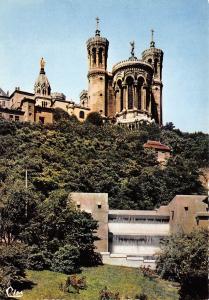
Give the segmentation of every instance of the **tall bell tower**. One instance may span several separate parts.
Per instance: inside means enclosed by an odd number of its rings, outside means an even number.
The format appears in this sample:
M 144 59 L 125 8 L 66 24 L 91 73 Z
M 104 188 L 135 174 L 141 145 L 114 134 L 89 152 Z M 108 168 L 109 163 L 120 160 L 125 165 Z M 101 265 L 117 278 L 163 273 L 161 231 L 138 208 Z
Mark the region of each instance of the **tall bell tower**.
M 96 27 L 95 36 L 90 38 L 87 42 L 88 64 L 88 73 L 87 78 L 88 76 L 88 98 L 89 108 L 93 111 L 99 112 L 101 115 L 106 116 L 107 114 L 107 76 L 108 78 L 107 71 L 107 63 L 108 51 L 109 41 L 105 38 L 100 36 L 99 23 L 99 19 L 97 16 L 96 21 Z
M 154 30 L 151 30 L 151 37 L 150 48 L 145 50 L 142 54 L 142 60 L 152 65 L 153 69 L 153 76 L 152 83 L 151 98 L 153 111 L 152 112 L 153 117 L 156 119 L 158 124 L 162 126 L 162 91 L 163 87 L 162 78 L 163 56 L 164 54 L 162 50 L 155 47 L 154 36 L 153 38 Z

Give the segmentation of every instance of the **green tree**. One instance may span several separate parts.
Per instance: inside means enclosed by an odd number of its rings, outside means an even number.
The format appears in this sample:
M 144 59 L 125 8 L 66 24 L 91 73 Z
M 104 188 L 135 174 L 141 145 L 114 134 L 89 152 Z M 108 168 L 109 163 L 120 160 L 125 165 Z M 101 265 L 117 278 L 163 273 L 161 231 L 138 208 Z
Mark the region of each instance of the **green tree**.
M 1 299 L 7 299 L 9 298 L 5 295 L 6 289 L 10 286 L 17 290 L 22 290 L 22 288 L 27 286 L 31 283 L 25 279 L 25 269 L 27 266 L 27 246 L 23 244 L 18 243 L 14 243 L 11 245 L 1 244 L 0 247 L 0 295 Z
M 21 181 L 16 181 L 10 189 L 6 188 L 2 197 L 2 205 L 0 223 L 0 238 L 4 243 L 9 245 L 13 243 L 14 241 L 21 240 L 21 235 L 28 223 L 31 218 L 35 216 L 36 212 L 37 202 L 37 197 L 31 189 L 26 189 Z
M 12 188 L 14 182 L 18 180 L 23 181 L 25 174 L 25 166 L 27 165 L 29 170 L 28 175 L 32 190 L 41 202 L 47 199 L 53 191 L 63 189 L 67 192 L 73 191 L 92 192 L 105 192 L 109 194 L 109 204 L 111 208 L 152 209 L 162 203 L 166 204 L 177 194 L 199 194 L 205 192 L 199 179 L 200 169 L 208 166 L 208 135 L 200 132 L 194 133 L 184 133 L 177 129 L 169 130 L 165 128 L 161 129 L 157 124 L 140 124 L 138 130 L 131 131 L 116 125 L 106 124 L 102 126 L 94 126 L 87 122 L 81 123 L 61 118 L 58 122 L 44 126 L 39 124 L 13 123 L 6 121 L 0 121 L 0 154 L 0 196 L 6 185 L 8 190 Z M 143 150 L 143 145 L 148 139 L 159 140 L 172 148 L 172 156 L 163 170 L 159 165 L 153 152 Z
M 173 280 L 180 282 L 181 286 L 181 292 L 180 290 L 181 299 L 186 299 L 186 296 L 192 296 L 191 300 L 192 299 L 205 299 L 207 295 L 208 261 L 208 231 L 204 230 L 195 230 L 189 234 L 185 234 L 181 233 L 174 235 L 170 236 L 162 245 L 162 251 L 159 256 L 157 260 L 157 271 L 162 278 Z
M 72 245 L 67 244 L 64 246 L 59 248 L 55 253 L 53 256 L 51 267 L 52 272 L 53 271 L 60 272 L 68 274 L 74 273 L 79 271 L 80 264 L 79 262 L 79 258 L 80 254 L 78 248 Z
M 36 268 L 52 268 L 50 261 L 58 251 L 60 259 L 62 254 L 59 250 L 67 245 L 73 245 L 77 248 L 79 255 L 79 265 L 88 264 L 90 265 L 98 263 L 98 255 L 94 253 L 95 245 L 94 247 L 94 242 L 97 238 L 94 234 L 97 228 L 97 222 L 92 219 L 91 215 L 84 212 L 81 212 L 70 206 L 67 196 L 68 194 L 63 190 L 58 190 L 51 193 L 48 199 L 38 205 L 37 212 L 35 216 L 30 221 L 21 236 L 22 240 L 31 247 L 30 258 L 30 266 Z M 40 262 L 38 262 L 38 257 L 40 257 Z

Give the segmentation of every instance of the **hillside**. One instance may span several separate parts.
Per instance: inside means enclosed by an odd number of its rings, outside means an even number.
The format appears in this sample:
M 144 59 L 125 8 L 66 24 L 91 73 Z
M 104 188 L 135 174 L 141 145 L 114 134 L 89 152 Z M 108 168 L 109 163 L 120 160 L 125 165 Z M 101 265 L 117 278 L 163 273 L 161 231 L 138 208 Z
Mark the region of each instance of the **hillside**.
M 26 167 L 28 171 L 28 185 L 43 200 L 54 190 L 63 188 L 68 192 L 72 191 L 93 192 L 105 192 L 109 194 L 109 203 L 111 208 L 126 209 L 150 209 L 169 202 L 176 194 L 200 194 L 205 192 L 199 180 L 200 168 L 208 168 L 208 135 L 200 132 L 191 134 L 182 132 L 173 128 L 171 123 L 161 129 L 157 126 L 143 124 L 138 131 L 132 131 L 113 125 L 98 126 L 86 123 L 82 124 L 73 119 L 68 120 L 61 120 L 54 124 L 44 126 L 40 124 L 33 124 L 9 122 L 4 120 L 0 120 L 0 171 L 1 193 L 5 193 L 13 186 L 15 181 L 20 180 L 24 182 Z M 173 148 L 173 154 L 166 167 L 162 170 L 155 158 L 154 153 L 143 149 L 143 145 L 148 139 L 160 141 Z
M 48 299 L 91 300 L 99 300 L 99 293 L 106 285 L 111 291 L 115 292 L 119 291 L 120 296 L 123 299 L 134 299 L 136 295 L 144 293 L 148 296 L 148 300 L 168 300 L 170 299 L 175 300 L 179 299 L 177 288 L 172 287 L 170 283 L 163 280 L 146 278 L 136 269 L 114 266 L 109 266 L 108 265 L 90 268 L 84 268 L 80 276 L 86 276 L 87 290 L 81 290 L 80 294 L 76 294 L 73 288 L 71 288 L 71 293 L 63 293 L 59 288 L 60 283 L 64 283 L 67 276 L 64 274 L 47 271 L 43 271 L 39 272 L 35 271 L 27 271 L 27 278 L 33 282 L 34 286 L 32 290 L 23 290 L 23 300 Z

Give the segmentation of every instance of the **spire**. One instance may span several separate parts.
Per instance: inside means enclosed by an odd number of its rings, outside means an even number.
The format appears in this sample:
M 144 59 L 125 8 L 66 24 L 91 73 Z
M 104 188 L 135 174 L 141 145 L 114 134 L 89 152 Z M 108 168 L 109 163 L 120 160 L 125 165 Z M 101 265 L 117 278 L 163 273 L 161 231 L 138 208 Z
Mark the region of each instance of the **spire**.
M 154 36 L 154 31 L 152 28 L 151 33 L 151 38 L 150 47 L 153 48 L 155 47 Z
M 45 70 L 44 69 L 46 62 L 45 63 L 43 56 L 40 61 L 40 74 L 45 74 Z
M 95 36 L 100 36 L 99 23 L 100 20 L 97 16 L 96 19 L 96 27 Z
M 39 75 L 35 83 L 34 87 L 34 91 L 36 95 L 46 96 L 50 96 L 51 92 L 51 89 L 50 84 L 47 77 L 45 73 L 45 65 L 46 63 L 43 57 L 42 57 L 40 61 L 40 70 Z

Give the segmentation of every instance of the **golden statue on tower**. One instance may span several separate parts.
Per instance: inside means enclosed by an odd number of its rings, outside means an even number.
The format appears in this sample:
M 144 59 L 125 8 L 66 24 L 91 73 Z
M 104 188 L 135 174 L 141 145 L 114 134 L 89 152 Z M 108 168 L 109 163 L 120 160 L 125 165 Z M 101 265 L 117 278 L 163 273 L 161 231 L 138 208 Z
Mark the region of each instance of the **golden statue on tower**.
M 41 69 L 44 69 L 46 62 L 45 63 L 43 56 L 40 61 L 40 65 Z

